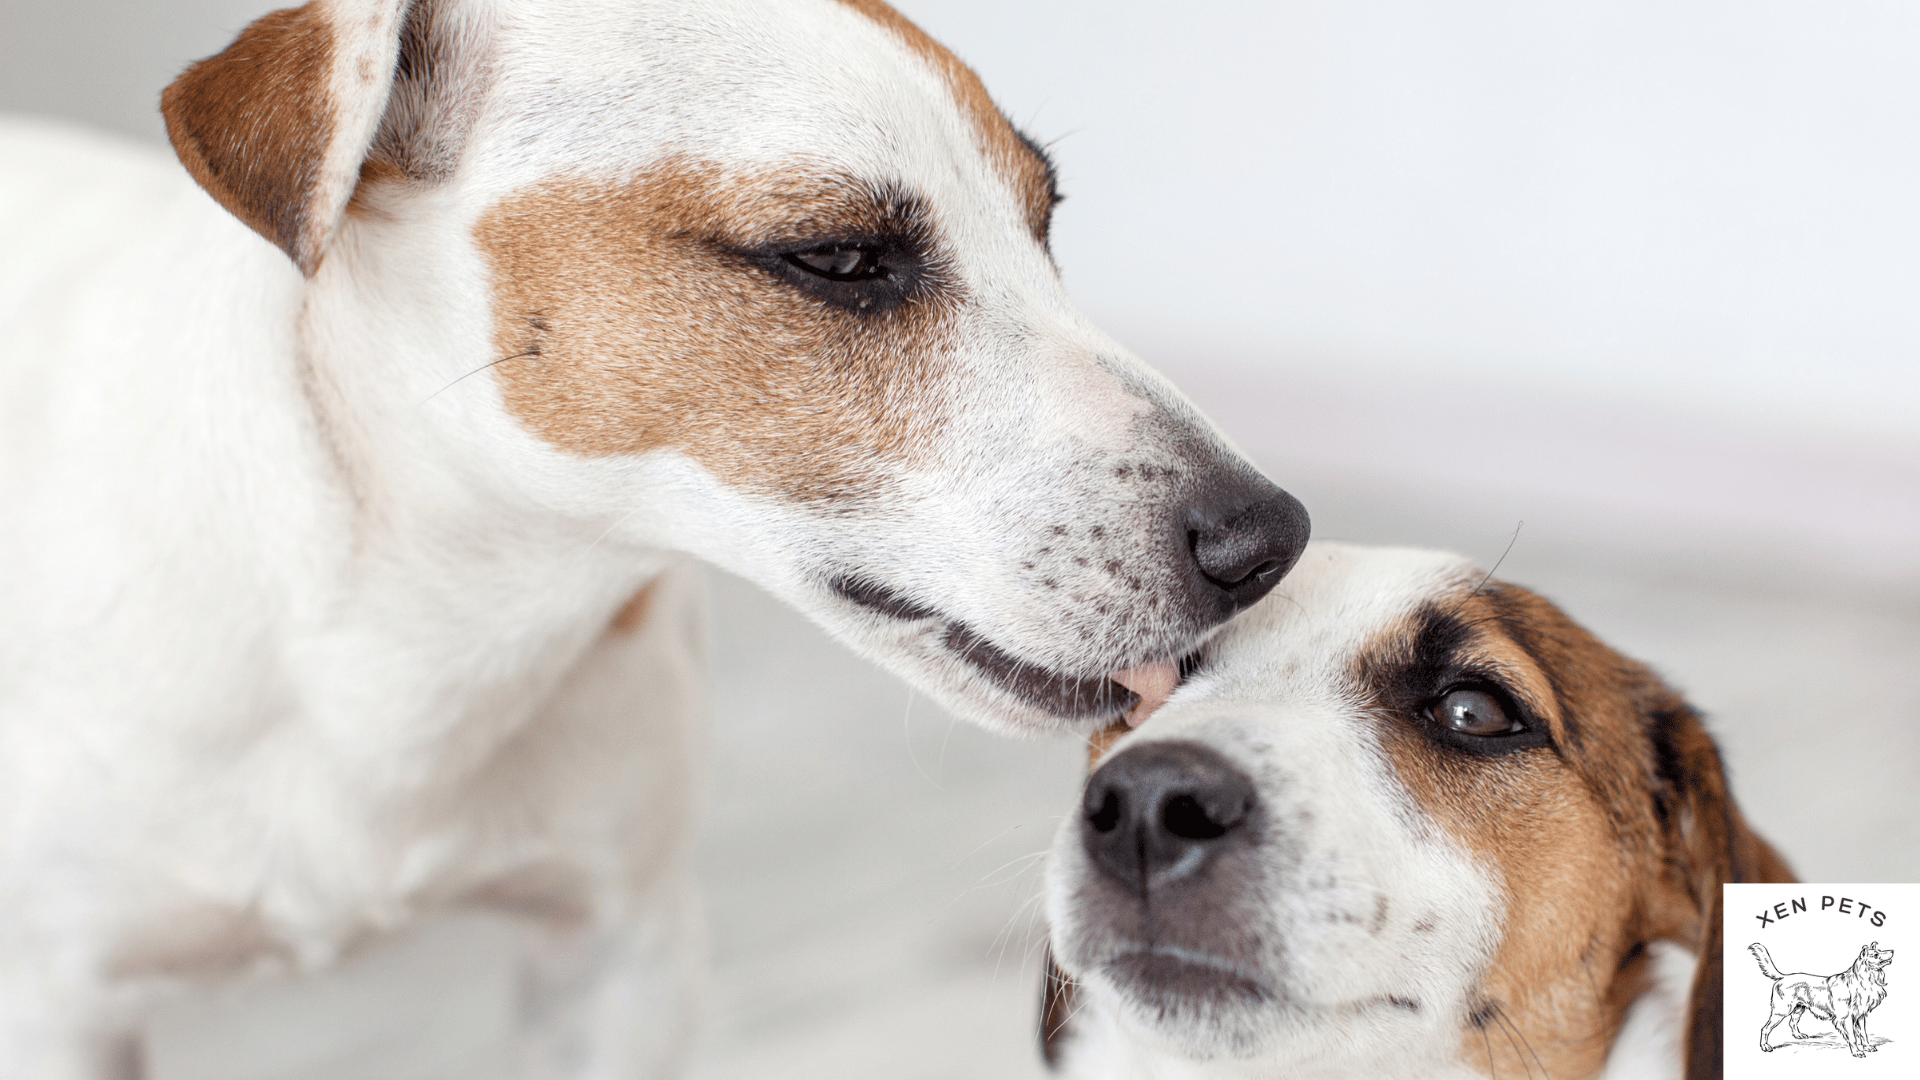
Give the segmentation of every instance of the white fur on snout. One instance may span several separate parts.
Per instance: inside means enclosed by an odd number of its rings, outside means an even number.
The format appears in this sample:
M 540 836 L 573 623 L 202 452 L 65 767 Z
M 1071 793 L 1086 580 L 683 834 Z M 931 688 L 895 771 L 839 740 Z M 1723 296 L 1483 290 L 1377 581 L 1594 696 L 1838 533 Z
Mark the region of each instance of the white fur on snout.
M 1243 864 L 1263 902 L 1244 912 L 1268 947 L 1256 956 L 1234 958 L 1236 966 L 1274 991 L 1275 1002 L 1246 1010 L 1239 1024 L 1162 1027 L 1154 1010 L 1140 1007 L 1093 966 L 1106 950 L 1095 946 L 1100 928 L 1087 926 L 1072 901 L 1083 876 L 1100 873 L 1081 849 L 1078 815 L 1065 822 L 1055 846 L 1047 891 L 1061 962 L 1102 1006 L 1127 1018 L 1117 1033 L 1147 1061 L 1224 1054 L 1282 1061 L 1296 1067 L 1351 1059 L 1355 1041 L 1380 1048 L 1383 1062 L 1410 1064 L 1405 1055 L 1458 1027 L 1469 989 L 1497 944 L 1502 905 L 1495 883 L 1461 848 L 1426 822 L 1390 773 L 1362 719 L 1332 700 L 1313 707 L 1278 709 L 1256 703 L 1189 702 L 1164 709 L 1136 745 L 1154 741 L 1195 741 L 1226 755 L 1256 781 L 1265 840 Z

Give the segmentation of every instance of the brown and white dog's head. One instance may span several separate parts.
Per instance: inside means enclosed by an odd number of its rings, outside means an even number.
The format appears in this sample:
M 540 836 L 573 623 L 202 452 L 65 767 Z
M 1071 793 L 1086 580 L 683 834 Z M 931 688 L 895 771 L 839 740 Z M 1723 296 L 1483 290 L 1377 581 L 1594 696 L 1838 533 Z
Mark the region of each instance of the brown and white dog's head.
M 1729 796 L 1717 752 L 1694 710 L 1643 666 L 1614 653 L 1544 600 L 1441 553 L 1312 543 L 1283 587 L 1207 643 L 1192 675 L 1152 719 L 1108 748 L 1053 848 L 1048 891 L 1056 963 L 1044 1025 L 1049 1052 L 1073 1077 L 1545 1076 L 1566 1080 L 1599 1076 L 1629 1007 L 1649 982 L 1648 946 L 1669 941 L 1707 959 L 1692 982 L 1688 1077 L 1718 1076 L 1721 882 L 1791 879 L 1783 862 L 1745 826 Z
M 759 582 L 966 715 L 1026 729 L 1105 724 L 1135 699 L 1107 673 L 1183 654 L 1208 630 L 1263 595 L 1295 559 L 1308 527 L 1299 503 L 1258 475 L 1168 385 L 1084 321 L 1067 300 L 1046 242 L 1056 191 L 1048 158 L 1003 118 L 969 69 L 878 0 L 319 0 L 257 21 L 228 50 L 189 69 L 163 98 L 172 141 L 194 177 L 238 218 L 285 251 L 309 280 L 302 332 L 320 406 L 346 453 L 361 485 L 397 458 L 438 464 L 446 482 L 430 498 L 471 503 L 475 520 L 544 515 L 570 524 L 577 548 L 666 547 L 690 551 Z

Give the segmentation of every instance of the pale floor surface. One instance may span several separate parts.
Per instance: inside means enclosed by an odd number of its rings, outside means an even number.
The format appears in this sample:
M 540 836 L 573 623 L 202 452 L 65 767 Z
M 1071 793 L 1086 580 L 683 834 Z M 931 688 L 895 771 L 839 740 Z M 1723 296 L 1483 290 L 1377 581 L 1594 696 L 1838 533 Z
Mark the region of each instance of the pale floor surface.
M 708 904 L 713 968 L 693 1080 L 1015 1080 L 1044 1076 L 1034 1049 L 1040 857 L 1076 791 L 1083 759 L 1076 744 L 1000 739 L 956 723 L 746 584 L 716 576 L 715 782 L 700 862 Z M 1706 711 L 1732 765 L 1736 792 L 1755 827 L 1778 844 L 1805 880 L 1920 880 L 1920 596 L 1912 585 L 1846 581 L 1738 563 L 1577 547 L 1530 522 L 1500 576 L 1539 589 L 1622 650 L 1652 662 Z M 354 975 L 173 1010 L 152 1032 L 152 1080 L 485 1080 L 506 1075 L 497 1039 L 512 999 L 505 931 L 472 919 L 435 928 L 363 961 Z M 1296 483 L 1321 536 L 1454 547 L 1491 563 L 1513 528 L 1458 507 L 1436 513 L 1336 486 Z

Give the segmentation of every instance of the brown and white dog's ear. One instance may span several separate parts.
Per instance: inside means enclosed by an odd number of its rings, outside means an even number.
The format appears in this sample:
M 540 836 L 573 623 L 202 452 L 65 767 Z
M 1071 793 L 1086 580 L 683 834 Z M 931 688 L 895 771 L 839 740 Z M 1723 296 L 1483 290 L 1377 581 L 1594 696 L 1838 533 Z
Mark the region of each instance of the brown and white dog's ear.
M 480 63 L 456 63 L 455 52 L 468 53 L 446 0 L 314 0 L 300 7 L 272 12 L 247 27 L 225 51 L 193 64 L 162 93 L 162 111 L 175 152 L 197 182 L 237 218 L 288 254 L 307 276 L 314 274 L 366 170 L 372 179 L 394 174 L 423 180 L 448 169 L 450 144 L 464 138 L 461 122 L 472 110 L 447 105 L 450 95 L 432 89 Z
M 1667 832 L 1669 866 L 1692 927 L 1671 927 L 1668 931 L 1692 947 L 1699 959 L 1689 1001 L 1689 1022 L 1685 1056 L 1685 1080 L 1717 1080 L 1722 1075 L 1723 949 L 1722 885 L 1729 882 L 1790 882 L 1797 880 L 1783 858 L 1748 827 L 1731 796 L 1720 754 L 1696 712 L 1674 694 L 1649 716 L 1657 773 L 1656 796 Z

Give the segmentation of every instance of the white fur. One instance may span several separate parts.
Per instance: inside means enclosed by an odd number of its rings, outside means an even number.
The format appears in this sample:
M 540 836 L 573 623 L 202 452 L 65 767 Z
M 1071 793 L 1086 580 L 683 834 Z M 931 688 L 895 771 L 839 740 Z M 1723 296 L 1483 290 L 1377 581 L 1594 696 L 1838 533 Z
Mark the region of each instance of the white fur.
M 1012 193 L 936 73 L 889 32 L 832 0 L 443 2 L 439 18 L 463 51 L 447 77 L 466 81 L 442 115 L 452 150 L 445 178 L 342 218 L 353 171 L 382 113 L 398 3 L 324 4 L 346 30 L 332 83 L 342 119 L 326 151 L 315 219 L 326 253 L 312 279 L 208 198 L 167 158 L 62 129 L 9 121 L 0 136 L 0 664 L 0 1080 L 94 1080 L 131 1075 L 140 1016 L 157 995 L 200 980 L 321 965 L 353 945 L 521 872 L 546 879 L 577 921 L 532 912 L 553 946 L 529 971 L 568 966 L 562 1005 L 527 1018 L 528 1068 L 544 1075 L 657 1076 L 680 1056 L 682 1019 L 624 1003 L 672 999 L 692 949 L 683 854 L 697 806 L 702 679 L 699 583 L 686 554 L 744 573 L 965 714 L 1017 728 L 1057 726 L 942 647 L 936 632 L 853 607 L 824 586 L 835 568 L 867 571 L 1031 661 L 1089 675 L 1183 648 L 1190 631 L 1114 622 L 1094 610 L 1119 587 L 1068 566 L 1090 523 L 1139 548 L 1157 510 L 1083 465 L 1118 457 L 1194 466 L 1190 446 L 1233 459 L 1189 405 L 1074 312 Z M 675 155 L 746 167 L 816 168 L 904 183 L 925 196 L 974 298 L 948 349 L 950 433 L 931 460 L 895 475 L 887 505 L 850 515 L 730 487 L 680 453 L 579 457 L 546 445 L 506 413 L 494 378 L 490 279 L 472 225 L 500 200 L 556 178 L 621 179 Z M 1056 554 L 1075 599 L 1048 604 L 1017 564 L 1058 521 L 1075 526 Z M 237 947 L 227 967 L 156 970 L 157 950 Z M 657 593 L 641 633 L 607 636 L 609 617 L 647 582 Z
M 1687 1035 L 1689 993 L 1696 974 L 1697 958 L 1688 950 L 1671 942 L 1660 941 L 1649 944 L 1651 986 L 1634 1001 L 1609 1053 L 1601 1080 L 1681 1080 L 1684 1045 Z

